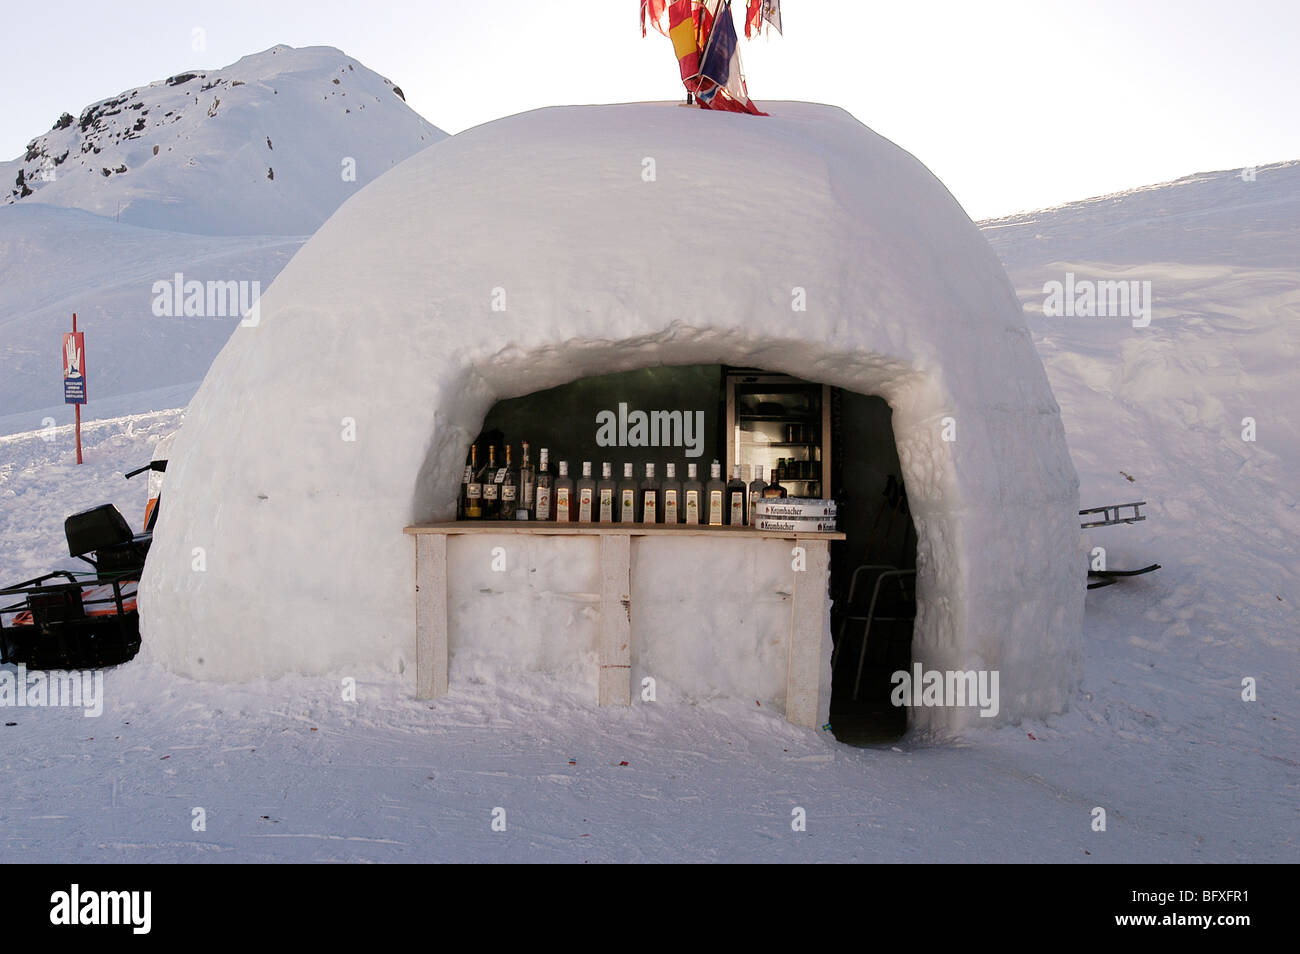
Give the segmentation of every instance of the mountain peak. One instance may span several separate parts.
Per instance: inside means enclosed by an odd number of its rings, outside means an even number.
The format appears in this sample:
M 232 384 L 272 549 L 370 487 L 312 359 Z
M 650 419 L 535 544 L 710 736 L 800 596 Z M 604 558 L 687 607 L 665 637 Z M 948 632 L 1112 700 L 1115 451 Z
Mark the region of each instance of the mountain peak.
M 406 157 L 447 136 L 408 107 L 399 87 L 334 47 L 296 48 L 280 44 L 218 69 L 188 69 L 88 105 L 76 117 L 63 113 L 49 131 L 32 139 L 24 155 L 0 166 L 4 203 L 37 202 L 80 209 L 136 225 L 203 234 L 310 234 L 357 189 Z

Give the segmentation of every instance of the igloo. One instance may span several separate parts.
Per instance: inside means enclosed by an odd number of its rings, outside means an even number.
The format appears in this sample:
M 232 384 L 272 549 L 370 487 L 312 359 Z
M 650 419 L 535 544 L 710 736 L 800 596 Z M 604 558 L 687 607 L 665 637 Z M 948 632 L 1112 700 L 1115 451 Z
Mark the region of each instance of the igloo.
M 887 401 L 916 534 L 916 611 L 912 657 L 927 670 L 994 670 L 1000 672 L 1000 715 L 986 722 L 969 710 L 917 708 L 910 717 L 919 730 L 944 730 L 1060 712 L 1081 679 L 1084 576 L 1079 550 L 1077 486 L 1058 409 L 1011 284 L 982 235 L 941 183 L 915 158 L 833 106 L 773 102 L 768 118 L 712 113 L 666 103 L 546 108 L 487 123 L 425 149 L 359 191 L 310 239 L 262 297 L 259 320 L 237 329 L 195 394 L 173 449 L 159 522 L 140 591 L 144 654 L 180 675 L 233 682 L 287 673 L 327 674 L 377 664 L 412 679 L 415 614 L 412 544 L 403 526 L 454 515 L 466 451 L 494 403 L 599 374 L 649 367 L 712 363 L 770 369 Z M 493 638 L 489 632 L 462 634 L 465 643 Z

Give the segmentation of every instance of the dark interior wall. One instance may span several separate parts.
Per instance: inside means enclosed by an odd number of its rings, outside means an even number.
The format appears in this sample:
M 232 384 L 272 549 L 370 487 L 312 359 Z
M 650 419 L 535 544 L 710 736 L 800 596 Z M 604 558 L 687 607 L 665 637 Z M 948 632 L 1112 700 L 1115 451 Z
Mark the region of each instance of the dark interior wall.
M 883 492 L 891 474 L 901 480 L 901 472 L 892 425 L 892 410 L 882 398 L 841 390 L 839 397 L 837 496 L 840 502 L 840 528 L 849 538 L 837 546 L 836 584 L 841 582 L 845 595 L 853 568 L 863 564 L 890 564 L 902 569 L 915 566 L 915 537 L 911 530 L 910 515 L 889 506 Z
M 644 462 L 655 462 L 657 476 L 662 478 L 668 461 L 677 463 L 679 480 L 686 475 L 686 463 L 698 463 L 701 480 L 708 480 L 709 462 L 719 458 L 720 413 L 724 407 L 721 369 L 717 364 L 650 368 L 580 379 L 549 390 L 498 402 L 489 412 L 482 428 L 485 436 L 495 429 L 518 455 L 520 442 L 528 439 L 534 464 L 542 447 L 548 447 L 553 471 L 559 460 L 568 460 L 572 476 L 581 474 L 581 461 L 592 460 L 594 476 L 599 477 L 602 461 L 611 461 L 615 477 L 621 477 L 623 462 L 633 462 L 638 479 L 644 474 Z M 679 411 L 704 423 L 697 456 L 689 456 L 691 448 L 681 446 L 629 446 L 600 446 L 597 416 L 604 410 L 618 417 L 621 403 L 626 405 L 626 412 Z

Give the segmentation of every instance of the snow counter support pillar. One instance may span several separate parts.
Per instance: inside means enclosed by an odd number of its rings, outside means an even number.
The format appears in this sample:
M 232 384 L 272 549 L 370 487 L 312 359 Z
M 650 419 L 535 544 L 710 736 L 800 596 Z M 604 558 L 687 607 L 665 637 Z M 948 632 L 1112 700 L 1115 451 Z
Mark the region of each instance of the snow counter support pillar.
M 631 536 L 626 534 L 600 536 L 601 589 L 600 594 L 600 667 L 598 681 L 599 704 L 603 706 L 629 706 L 631 702 L 631 679 L 630 636 L 631 628 L 630 583 L 630 558 Z
M 806 564 L 803 570 L 795 570 L 787 679 L 786 717 L 789 722 L 810 728 L 817 728 L 821 667 L 825 661 L 822 657 L 822 633 L 825 623 L 829 574 L 829 547 L 826 541 L 799 539 L 794 546 L 804 548 Z
M 440 534 L 419 534 L 416 540 L 416 699 L 433 699 L 448 692 L 447 549 L 447 536 Z

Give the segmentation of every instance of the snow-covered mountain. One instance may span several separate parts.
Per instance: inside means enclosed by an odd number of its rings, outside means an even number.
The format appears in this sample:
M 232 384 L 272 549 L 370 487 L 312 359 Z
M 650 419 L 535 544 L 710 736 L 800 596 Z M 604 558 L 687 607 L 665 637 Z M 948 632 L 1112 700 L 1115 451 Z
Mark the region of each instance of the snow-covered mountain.
M 42 203 L 83 210 L 136 226 L 212 235 L 310 235 L 350 194 L 412 153 L 447 136 L 405 104 L 401 89 L 333 47 L 295 48 L 279 45 L 218 70 L 193 69 L 125 91 L 84 108 L 77 117 L 65 112 L 49 131 L 32 139 L 24 156 L 0 165 L 0 180 L 8 203 Z
M 193 70 L 126 91 L 60 120 L 53 130 L 33 139 L 24 157 L 0 165 L 5 204 L 0 204 L 0 434 L 33 429 L 47 417 L 66 420 L 59 377 L 59 335 L 70 328 L 73 311 L 87 336 L 89 419 L 184 405 L 239 319 L 227 313 L 184 317 L 156 313 L 156 281 L 244 282 L 264 290 L 310 234 L 349 196 L 408 156 L 447 137 L 406 105 L 398 88 L 337 49 L 277 46 L 219 70 Z

